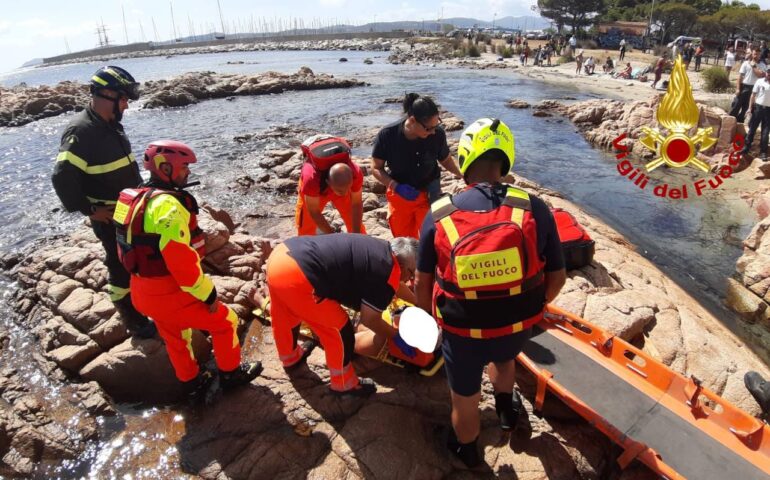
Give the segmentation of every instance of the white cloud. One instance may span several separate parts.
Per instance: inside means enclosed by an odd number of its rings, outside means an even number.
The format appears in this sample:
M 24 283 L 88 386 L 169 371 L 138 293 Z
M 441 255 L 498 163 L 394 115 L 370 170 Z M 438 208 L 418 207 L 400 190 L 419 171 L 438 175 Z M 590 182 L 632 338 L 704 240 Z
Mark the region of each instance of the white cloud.
M 346 0 L 320 0 L 320 5 L 324 7 L 343 7 L 347 3 Z

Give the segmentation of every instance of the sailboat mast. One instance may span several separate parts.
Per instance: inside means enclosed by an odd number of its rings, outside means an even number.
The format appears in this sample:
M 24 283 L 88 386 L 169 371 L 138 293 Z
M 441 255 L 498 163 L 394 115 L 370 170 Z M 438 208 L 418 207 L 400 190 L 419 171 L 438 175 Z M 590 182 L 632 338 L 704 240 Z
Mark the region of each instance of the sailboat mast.
M 175 41 L 177 41 L 178 37 L 175 24 L 173 9 L 173 4 L 170 0 L 170 7 L 172 23 L 172 27 Z
M 223 35 L 227 33 L 226 32 L 223 17 L 221 7 L 220 0 L 217 0 L 218 8 L 220 19 L 222 30 Z

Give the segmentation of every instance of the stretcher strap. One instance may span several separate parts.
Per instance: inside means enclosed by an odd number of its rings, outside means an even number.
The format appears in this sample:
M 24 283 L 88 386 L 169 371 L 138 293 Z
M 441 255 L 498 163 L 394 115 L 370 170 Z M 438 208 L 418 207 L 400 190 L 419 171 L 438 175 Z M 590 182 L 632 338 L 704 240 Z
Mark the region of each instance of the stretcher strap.
M 649 449 L 649 447 L 643 443 L 639 442 L 633 442 L 633 444 L 625 449 L 624 453 L 619 456 L 617 460 L 618 464 L 622 470 L 624 469 L 642 453 Z
M 684 394 L 688 399 L 686 402 L 694 416 L 701 418 L 707 415 L 700 402 L 700 397 L 702 390 L 702 382 L 694 376 L 691 376 L 684 388 Z
M 535 400 L 535 410 L 542 411 L 543 406 L 547 389 L 548 382 L 553 378 L 553 373 L 545 369 L 541 369 L 537 375 L 537 390 Z

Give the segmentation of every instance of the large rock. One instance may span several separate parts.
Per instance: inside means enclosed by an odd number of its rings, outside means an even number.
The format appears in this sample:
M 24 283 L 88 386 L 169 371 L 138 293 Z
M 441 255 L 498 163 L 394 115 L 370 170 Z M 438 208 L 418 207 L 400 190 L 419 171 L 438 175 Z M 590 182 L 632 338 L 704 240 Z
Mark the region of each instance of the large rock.
M 191 72 L 169 80 L 148 81 L 143 86 L 143 108 L 177 107 L 192 104 L 202 100 L 228 97 L 234 95 L 262 95 L 297 90 L 310 90 L 336 88 L 346 88 L 365 85 L 365 82 L 349 79 L 339 79 L 327 74 L 314 74 L 303 67 L 298 73 L 290 75 L 273 72 L 267 72 L 254 75 L 218 74 L 211 72 Z
M 8 127 L 19 126 L 40 119 L 57 115 L 74 110 L 82 110 L 89 100 L 89 93 L 87 85 L 78 84 L 73 82 L 66 81 L 52 87 L 48 86 L 31 87 L 21 86 L 9 88 L 0 87 L 0 127 Z

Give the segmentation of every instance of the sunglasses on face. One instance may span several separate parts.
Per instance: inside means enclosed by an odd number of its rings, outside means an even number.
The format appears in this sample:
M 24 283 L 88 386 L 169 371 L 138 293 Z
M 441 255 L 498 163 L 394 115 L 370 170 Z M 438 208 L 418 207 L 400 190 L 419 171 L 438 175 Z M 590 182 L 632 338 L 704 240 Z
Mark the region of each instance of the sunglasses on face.
M 440 117 L 438 121 L 435 126 L 429 127 L 420 121 L 418 119 L 417 121 L 426 132 L 431 133 L 435 132 L 443 123 L 443 122 Z

